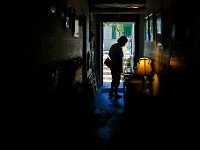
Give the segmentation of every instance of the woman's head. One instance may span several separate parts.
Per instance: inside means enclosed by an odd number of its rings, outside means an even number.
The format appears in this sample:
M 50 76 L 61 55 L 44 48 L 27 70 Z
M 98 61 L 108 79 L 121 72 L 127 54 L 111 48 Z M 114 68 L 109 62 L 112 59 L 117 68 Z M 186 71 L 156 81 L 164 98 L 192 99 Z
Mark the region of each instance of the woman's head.
M 118 42 L 120 46 L 125 46 L 125 45 L 128 41 L 127 37 L 126 36 L 122 36 L 116 41 Z

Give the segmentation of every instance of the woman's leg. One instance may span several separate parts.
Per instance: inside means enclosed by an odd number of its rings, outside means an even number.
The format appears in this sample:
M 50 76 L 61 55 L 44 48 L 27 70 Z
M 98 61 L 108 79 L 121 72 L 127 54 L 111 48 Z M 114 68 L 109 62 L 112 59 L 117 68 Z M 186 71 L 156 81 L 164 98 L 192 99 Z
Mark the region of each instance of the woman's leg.
M 115 96 L 119 96 L 118 92 L 119 84 L 120 86 L 121 73 L 117 72 L 116 73 L 114 79 L 114 84 L 115 88 L 114 92 Z
M 117 66 L 113 66 L 111 70 L 112 79 L 111 83 L 111 87 L 109 92 L 109 96 L 113 96 L 113 91 L 115 95 L 115 96 L 119 98 L 120 96 L 118 93 L 118 88 L 120 84 L 121 74 L 120 70 L 119 72 L 119 67 Z

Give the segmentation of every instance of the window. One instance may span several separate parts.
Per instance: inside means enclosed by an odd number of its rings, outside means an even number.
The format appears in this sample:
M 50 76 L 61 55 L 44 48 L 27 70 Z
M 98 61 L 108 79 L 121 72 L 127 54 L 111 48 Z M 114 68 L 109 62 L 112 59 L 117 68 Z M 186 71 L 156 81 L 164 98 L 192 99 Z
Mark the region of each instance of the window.
M 157 45 L 162 45 L 162 25 L 161 12 L 159 12 L 156 16 L 156 39 Z
M 153 14 L 150 14 L 149 17 L 149 34 L 150 38 L 149 36 L 150 41 L 153 41 L 154 39 L 154 29 L 153 18 Z
M 148 41 L 149 39 L 149 20 L 148 19 L 150 18 L 146 17 L 145 20 L 145 40 Z
M 132 37 L 132 24 L 125 24 L 121 23 L 123 24 L 112 25 L 112 39 L 116 39 L 118 35 L 119 36 L 123 35 L 130 38 Z
M 113 25 L 112 28 L 112 39 L 116 39 L 117 38 L 116 35 L 116 30 L 117 26 L 115 25 Z
M 130 38 L 132 37 L 132 24 L 124 24 L 124 31 L 123 35 Z

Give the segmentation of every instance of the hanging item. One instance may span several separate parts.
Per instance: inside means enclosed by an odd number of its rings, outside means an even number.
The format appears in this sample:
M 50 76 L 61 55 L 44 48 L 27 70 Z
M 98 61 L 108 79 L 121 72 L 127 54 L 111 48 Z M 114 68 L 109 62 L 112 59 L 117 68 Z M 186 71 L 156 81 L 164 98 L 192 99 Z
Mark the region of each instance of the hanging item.
M 104 62 L 105 65 L 109 68 L 111 68 L 111 60 L 108 56 Z

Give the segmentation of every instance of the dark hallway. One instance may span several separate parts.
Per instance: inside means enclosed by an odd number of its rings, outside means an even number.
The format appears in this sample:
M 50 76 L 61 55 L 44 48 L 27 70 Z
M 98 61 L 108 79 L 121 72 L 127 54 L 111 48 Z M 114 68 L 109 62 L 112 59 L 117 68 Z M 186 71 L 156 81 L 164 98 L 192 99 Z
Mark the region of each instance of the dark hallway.
M 8 104 L 10 116 L 5 118 L 12 121 L 10 131 L 16 130 L 15 139 L 20 139 L 20 143 L 28 149 L 90 149 L 95 150 L 134 149 L 182 149 L 193 149 L 198 146 L 199 124 L 199 108 L 198 108 L 200 60 L 199 46 L 200 36 L 199 9 L 196 0 L 190 2 L 175 0 L 124 0 L 122 4 L 120 0 L 107 0 L 52 0 L 31 0 L 26 7 L 26 11 L 22 17 L 25 23 L 20 27 L 25 29 L 25 34 L 15 34 L 14 38 L 22 44 L 24 49 L 14 50 L 18 55 L 13 56 L 20 61 L 20 65 L 14 62 L 14 67 L 5 67 L 10 71 L 8 80 L 4 80 L 9 88 L 4 98 L 15 99 L 12 108 Z M 103 41 L 103 35 L 106 35 L 106 41 L 116 40 L 120 34 L 127 36 L 134 37 L 134 48 L 135 52 L 127 62 L 127 67 L 123 74 L 126 87 L 121 83 L 119 93 L 124 97 L 117 99 L 108 98 L 109 82 L 103 85 L 103 51 L 106 45 Z M 134 36 L 129 34 L 129 27 L 125 26 L 119 31 L 115 24 L 111 24 L 104 34 L 102 22 L 134 22 Z M 146 70 L 146 65 L 150 67 L 150 71 Z M 17 138 L 20 134 L 24 138 Z M 142 64 L 140 60 L 147 62 Z
M 154 148 L 159 149 L 176 147 L 177 148 L 190 148 L 195 147 L 195 140 L 193 136 L 195 135 L 195 114 L 191 112 L 190 103 L 184 104 L 184 100 L 178 104 L 173 103 L 167 104 L 163 101 L 165 100 L 154 96 L 141 93 L 135 92 L 129 86 L 129 89 L 123 89 L 122 84 L 120 90 L 120 94 L 123 95 L 123 98 L 117 99 L 110 99 L 108 96 L 109 86 L 105 86 L 101 87 L 97 93 L 95 100 L 91 105 L 91 110 L 93 115 L 94 123 L 95 146 L 95 150 L 130 149 L 139 148 Z
M 37 106 L 32 103 L 30 109 L 31 113 L 26 116 L 28 118 L 24 126 L 27 132 L 25 134 L 28 138 L 28 147 L 33 148 L 39 148 L 68 149 L 68 148 L 72 149 L 83 148 L 97 150 L 106 150 L 144 148 L 168 149 L 175 148 L 192 148 L 197 146 L 197 139 L 195 138 L 197 135 L 197 122 L 196 115 L 190 107 L 189 102 L 187 106 L 180 101 L 178 105 L 172 102 L 168 104 L 161 102 L 162 99 L 148 95 L 144 95 L 140 93 L 135 93 L 131 90 L 125 89 L 121 86 L 119 93 L 124 97 L 119 99 L 109 99 L 108 94 L 109 88 L 106 86 L 101 87 L 96 94 L 95 99 L 86 103 L 80 101 L 72 102 L 70 98 L 65 95 L 55 102 L 53 98 L 43 103 L 40 102 L 40 106 Z
M 119 94 L 124 96 L 123 97 L 123 98 L 116 99 L 114 98 L 110 98 L 108 95 L 109 91 L 110 83 L 106 82 L 104 85 L 97 93 L 95 100 L 91 105 L 91 109 L 95 117 L 95 122 L 96 146 L 95 146 L 97 150 L 104 149 L 113 149 L 116 143 L 115 142 L 116 138 L 119 138 L 121 130 L 122 116 L 123 116 L 124 108 L 124 103 L 125 89 L 123 89 L 122 84 L 120 85 Z

